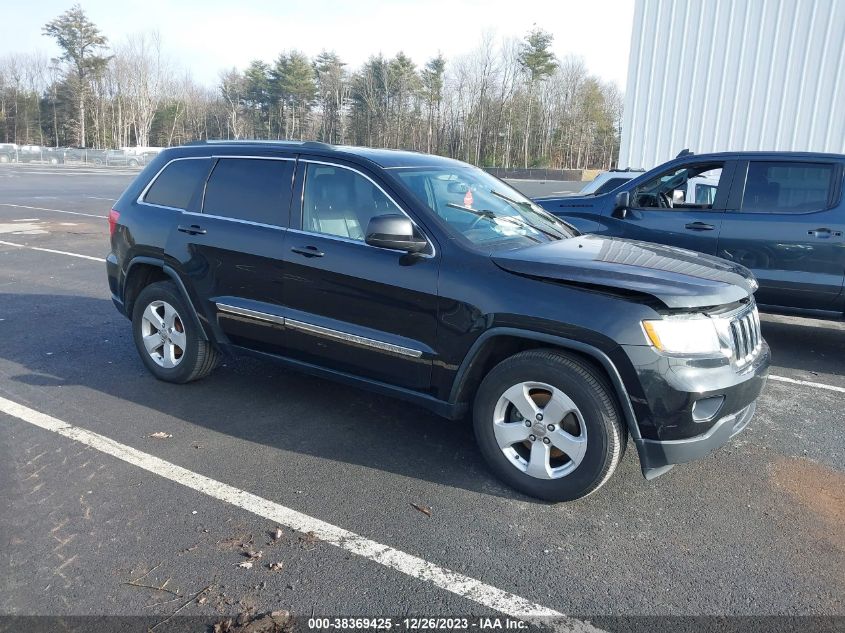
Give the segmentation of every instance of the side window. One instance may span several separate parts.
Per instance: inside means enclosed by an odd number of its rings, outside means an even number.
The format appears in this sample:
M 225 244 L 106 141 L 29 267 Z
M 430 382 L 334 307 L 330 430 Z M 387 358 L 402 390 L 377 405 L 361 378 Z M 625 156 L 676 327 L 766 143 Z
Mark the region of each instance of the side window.
M 147 203 L 184 210 L 188 209 L 191 199 L 207 175 L 210 165 L 210 159 L 178 159 L 168 164 L 155 180 L 142 200 Z
M 833 164 L 824 164 L 793 162 L 751 162 L 749 165 L 741 208 L 743 212 L 801 213 L 821 210 L 828 207 L 833 182 L 834 168 Z
M 637 187 L 632 193 L 632 206 L 639 208 L 684 209 L 709 209 L 713 207 L 721 182 L 723 163 L 709 163 L 696 165 L 688 165 L 665 172 Z
M 220 158 L 217 163 L 206 185 L 203 207 L 203 213 L 264 224 L 279 226 L 287 225 L 294 167 L 294 161 L 287 160 Z
M 302 230 L 363 241 L 368 224 L 371 218 L 378 215 L 403 213 L 379 188 L 366 178 L 355 172 L 344 168 L 312 163 L 307 164 L 303 197 Z

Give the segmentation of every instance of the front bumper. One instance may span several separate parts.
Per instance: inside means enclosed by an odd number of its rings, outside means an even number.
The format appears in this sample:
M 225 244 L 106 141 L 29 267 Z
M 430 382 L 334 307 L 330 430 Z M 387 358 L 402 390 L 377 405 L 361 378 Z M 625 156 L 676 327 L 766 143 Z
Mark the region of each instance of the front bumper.
M 652 479 L 669 470 L 672 465 L 688 462 L 702 457 L 722 446 L 746 427 L 755 413 L 756 400 L 740 411 L 723 417 L 708 431 L 701 435 L 686 439 L 662 441 L 643 439 L 634 440 L 640 457 L 642 472 L 647 479 Z
M 640 381 L 646 385 L 645 396 L 640 402 L 640 411 L 647 410 L 648 416 L 639 417 L 641 436 L 634 439 L 639 455 L 644 476 L 651 479 L 669 470 L 672 466 L 700 458 L 722 446 L 747 426 L 756 411 L 756 401 L 766 383 L 770 361 L 770 350 L 764 342 L 758 355 L 749 366 L 740 373 L 728 366 L 716 367 L 705 367 L 683 362 L 667 365 L 663 362 L 638 365 Z M 694 416 L 695 402 L 720 397 L 723 403 L 711 419 L 697 421 Z

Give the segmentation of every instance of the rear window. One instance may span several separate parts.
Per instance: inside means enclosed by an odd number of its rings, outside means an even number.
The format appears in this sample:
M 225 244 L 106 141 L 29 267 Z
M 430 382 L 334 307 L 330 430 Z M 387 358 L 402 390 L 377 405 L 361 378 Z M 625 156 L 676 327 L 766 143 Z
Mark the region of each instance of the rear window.
M 207 175 L 211 159 L 177 159 L 167 165 L 154 181 L 144 198 L 144 202 L 152 204 L 184 210 L 188 209 L 191 199 Z
M 283 226 L 287 223 L 295 162 L 290 160 L 253 159 L 227 158 L 218 161 L 207 183 L 204 199 L 203 213 L 270 225 Z
M 795 162 L 753 162 L 749 164 L 745 190 L 741 209 L 745 212 L 794 213 L 810 212 L 825 209 L 829 206 L 835 165 L 830 164 Z

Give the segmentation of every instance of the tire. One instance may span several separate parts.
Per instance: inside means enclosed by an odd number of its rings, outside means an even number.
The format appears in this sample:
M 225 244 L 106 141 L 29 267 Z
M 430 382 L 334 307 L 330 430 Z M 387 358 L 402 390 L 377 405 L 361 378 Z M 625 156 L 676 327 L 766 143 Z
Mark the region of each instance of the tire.
M 474 431 L 481 453 L 496 476 L 512 487 L 530 496 L 554 502 L 575 500 L 593 493 L 608 481 L 623 456 L 627 440 L 627 431 L 613 393 L 605 378 L 587 364 L 575 357 L 553 350 L 533 350 L 519 353 L 502 361 L 487 374 L 476 393 L 473 414 Z
M 209 341 L 203 339 L 196 330 L 195 320 L 190 316 L 190 308 L 173 282 L 161 281 L 145 287 L 135 301 L 132 318 L 133 338 L 142 361 L 148 370 L 159 380 L 176 383 L 186 383 L 206 377 L 215 367 L 220 356 Z M 149 352 L 145 343 L 145 336 L 151 346 Z M 162 337 L 154 339 L 150 342 L 149 337 Z M 155 343 L 160 343 L 157 347 L 152 347 Z M 164 335 L 161 334 L 163 323 Z
M 10 156 L 6 154 L 0 154 L 0 163 L 7 163 L 11 162 Z
M 139 162 L 138 161 L 134 159 L 130 159 L 127 164 L 130 167 L 137 167 L 139 166 Z

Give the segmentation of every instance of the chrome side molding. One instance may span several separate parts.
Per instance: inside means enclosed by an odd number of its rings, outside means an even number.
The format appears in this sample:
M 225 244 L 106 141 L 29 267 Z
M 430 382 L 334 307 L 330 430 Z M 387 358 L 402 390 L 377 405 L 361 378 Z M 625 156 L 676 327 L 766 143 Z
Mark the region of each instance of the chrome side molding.
M 387 353 L 414 358 L 421 358 L 423 351 L 394 344 L 312 324 L 279 316 L 222 303 L 215 303 L 219 312 L 250 318 L 260 322 L 281 325 L 291 329 L 369 349 L 373 349 Z

